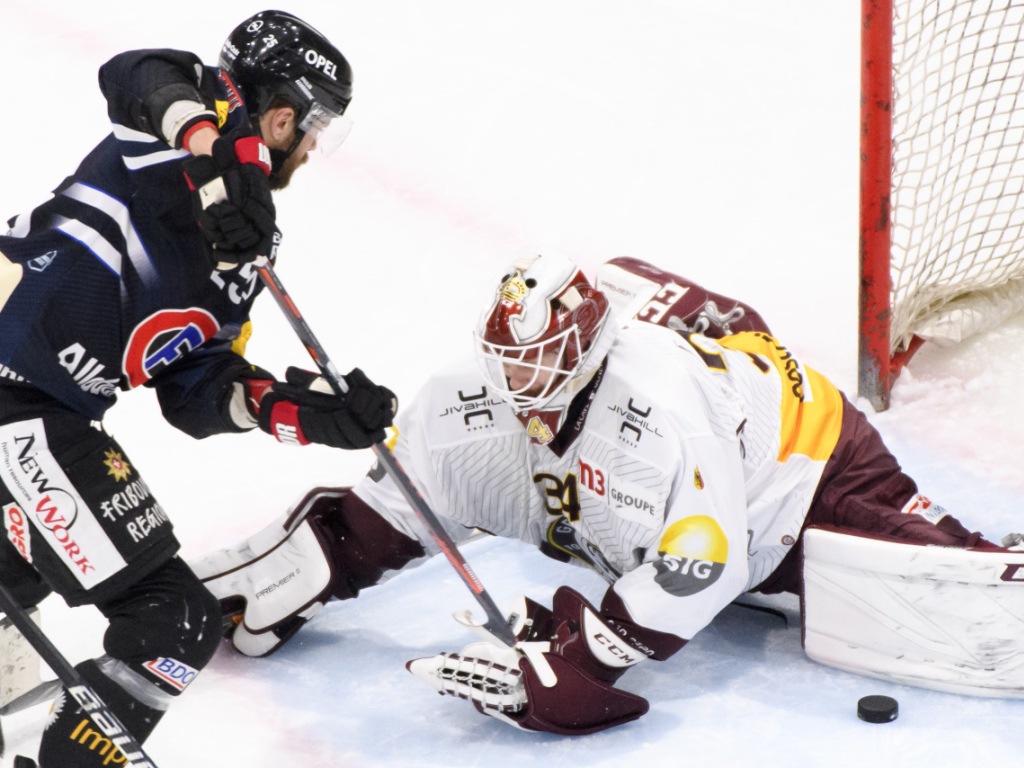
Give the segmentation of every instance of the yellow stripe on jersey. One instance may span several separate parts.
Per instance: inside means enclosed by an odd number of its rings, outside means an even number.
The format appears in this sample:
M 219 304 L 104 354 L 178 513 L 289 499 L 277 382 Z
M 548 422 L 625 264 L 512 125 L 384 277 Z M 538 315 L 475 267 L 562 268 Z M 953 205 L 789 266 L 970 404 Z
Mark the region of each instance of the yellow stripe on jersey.
M 816 461 L 828 460 L 839 438 L 843 409 L 842 397 L 837 389 L 821 374 L 799 363 L 793 355 L 774 338 L 761 332 L 744 332 L 715 340 L 719 345 L 767 360 L 777 370 L 782 382 L 781 421 L 781 442 L 778 460 L 783 463 L 793 454 L 805 455 Z
M 252 333 L 252 326 L 251 321 L 246 321 L 241 328 L 238 337 L 234 339 L 231 345 L 231 350 L 240 356 L 244 357 L 248 341 L 251 337 Z

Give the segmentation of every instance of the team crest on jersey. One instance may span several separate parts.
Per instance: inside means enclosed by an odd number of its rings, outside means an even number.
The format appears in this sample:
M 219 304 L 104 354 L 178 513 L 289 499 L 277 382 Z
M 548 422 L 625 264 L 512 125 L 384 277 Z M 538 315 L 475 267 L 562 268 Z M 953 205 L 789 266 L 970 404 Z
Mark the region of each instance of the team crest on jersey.
M 128 462 L 121 455 L 112 448 L 109 451 L 105 452 L 106 460 L 102 463 L 109 468 L 108 475 L 112 475 L 116 481 L 127 481 L 128 477 L 131 473 L 131 468 Z
M 123 370 L 133 388 L 145 383 L 166 367 L 214 336 L 221 327 L 212 314 L 200 308 L 190 308 L 182 310 L 161 310 L 149 316 L 132 331 L 124 354 Z
M 695 467 L 694 472 L 694 485 L 697 490 L 703 490 L 705 486 L 702 476 L 700 472 L 699 468 Z
M 674 596 L 689 596 L 697 593 L 716 583 L 724 570 L 728 554 L 728 543 L 725 535 L 718 523 L 710 517 L 699 515 L 686 518 L 671 525 L 663 534 L 658 550 L 661 558 L 653 563 L 657 573 L 655 580 L 665 591 Z

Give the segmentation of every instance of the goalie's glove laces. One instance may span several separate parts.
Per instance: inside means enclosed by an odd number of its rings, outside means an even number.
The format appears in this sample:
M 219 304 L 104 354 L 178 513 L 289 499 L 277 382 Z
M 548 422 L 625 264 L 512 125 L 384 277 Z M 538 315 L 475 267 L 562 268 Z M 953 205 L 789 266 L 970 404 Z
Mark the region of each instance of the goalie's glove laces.
M 477 643 L 466 647 L 462 653 L 443 653 L 433 658 L 412 660 L 406 665 L 409 670 L 429 683 L 442 695 L 450 695 L 474 702 L 478 709 L 509 713 L 519 712 L 524 706 L 527 699 L 521 671 L 518 667 L 519 654 L 511 649 L 498 649 L 486 643 Z M 492 657 L 499 655 L 506 657 L 499 660 Z

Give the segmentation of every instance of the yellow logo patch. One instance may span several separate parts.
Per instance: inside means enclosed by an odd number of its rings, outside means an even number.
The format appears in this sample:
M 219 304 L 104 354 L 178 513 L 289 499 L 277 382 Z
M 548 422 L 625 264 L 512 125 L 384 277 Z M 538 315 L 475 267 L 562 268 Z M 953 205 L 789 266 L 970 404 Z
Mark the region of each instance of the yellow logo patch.
M 128 462 L 119 453 L 111 449 L 104 454 L 108 458 L 103 463 L 109 468 L 108 475 L 112 475 L 116 481 L 126 481 L 132 470 Z
M 227 120 L 229 109 L 229 102 L 218 100 L 215 102 L 218 122 L 218 128 L 222 128 Z
M 694 484 L 697 490 L 704 490 L 705 485 L 699 470 L 700 469 L 695 467 L 694 472 Z
M 526 295 L 528 291 L 527 285 L 520 275 L 516 273 L 501 286 L 500 293 L 501 298 L 517 303 L 521 301 Z
M 728 541 L 719 524 L 712 518 L 701 514 L 678 521 L 670 526 L 663 535 L 658 550 L 660 557 L 654 564 L 657 574 L 654 580 L 669 594 L 682 597 L 691 595 L 701 591 L 717 581 L 724 570 L 728 555 Z
M 534 415 L 529 422 L 527 428 L 527 434 L 537 443 L 543 445 L 553 441 L 554 435 L 550 428 L 538 417 Z

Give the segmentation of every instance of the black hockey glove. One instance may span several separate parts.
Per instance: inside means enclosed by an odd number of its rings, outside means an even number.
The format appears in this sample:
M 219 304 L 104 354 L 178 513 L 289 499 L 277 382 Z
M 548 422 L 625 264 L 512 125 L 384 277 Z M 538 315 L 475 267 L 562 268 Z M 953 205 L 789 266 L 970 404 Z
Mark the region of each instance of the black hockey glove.
M 265 143 L 246 126 L 220 137 L 212 144 L 212 154 L 190 157 L 183 161 L 184 172 L 193 196 L 196 217 L 203 233 L 216 251 L 215 258 L 218 262 L 241 263 L 254 260 L 258 256 L 270 257 L 275 231 L 276 210 L 272 199 L 269 178 L 271 167 L 270 153 Z
M 391 425 L 397 409 L 397 399 L 391 391 L 370 381 L 360 369 L 354 369 L 344 378 L 350 390 L 344 395 L 335 394 L 326 380 L 314 373 L 291 367 L 286 371 L 286 382 L 277 382 L 262 396 L 258 414 L 260 428 L 276 437 L 280 442 L 299 445 L 317 443 L 344 449 L 364 449 L 384 440 L 386 436 L 384 429 Z

